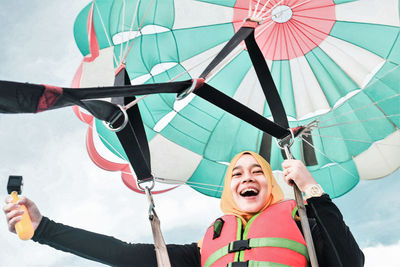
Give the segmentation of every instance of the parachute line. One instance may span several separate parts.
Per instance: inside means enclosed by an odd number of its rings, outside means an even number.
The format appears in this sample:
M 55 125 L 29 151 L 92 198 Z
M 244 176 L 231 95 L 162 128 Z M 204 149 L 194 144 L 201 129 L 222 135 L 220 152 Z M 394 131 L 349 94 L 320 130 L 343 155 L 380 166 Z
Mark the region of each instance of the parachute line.
M 342 166 L 342 165 L 335 161 L 330 158 L 324 153 L 315 146 L 309 142 L 304 138 L 301 136 L 299 137 L 306 143 L 311 146 L 314 150 L 318 152 L 329 160 L 330 160 L 332 164 L 337 164 L 339 168 L 340 168 L 344 171 L 352 176 L 352 177 L 357 178 L 355 175 Z
M 400 94 L 397 94 L 390 96 L 377 101 L 373 101 L 370 103 L 366 105 L 338 115 L 338 116 L 330 118 L 326 120 L 318 122 L 320 123 L 320 124 L 340 117 L 349 114 L 353 113 L 357 111 L 379 103 L 393 98 L 398 97 L 400 96 Z M 369 86 L 372 86 L 383 78 L 390 74 L 394 71 L 398 69 L 399 69 L 400 65 L 398 65 L 389 71 L 383 76 L 379 79 L 374 80 L 376 81 L 371 82 Z M 317 118 L 317 120 L 325 116 L 330 113 L 325 113 Z M 360 91 L 361 93 L 365 88 Z M 336 108 L 340 107 L 341 106 L 337 106 Z
M 193 187 L 193 188 L 197 188 L 210 191 L 221 193 L 223 190 L 213 189 L 205 187 L 193 185 L 187 185 Z
M 134 16 L 131 22 L 130 29 L 129 27 L 129 32 L 133 30 L 133 26 L 137 16 L 138 12 L 138 8 L 140 1 L 141 0 L 137 1 L 136 8 L 135 6 Z M 125 60 L 129 51 L 128 50 L 128 46 L 129 48 L 128 43 L 125 48 L 125 50 L 123 54 L 125 55 L 124 57 L 124 61 Z M 139 28 L 137 32 L 136 30 L 136 36 L 133 38 L 136 39 L 139 32 Z M 124 62 L 123 60 L 122 62 Z M 121 50 L 122 52 L 122 49 Z
M 155 177 L 156 181 L 165 182 L 170 182 L 180 185 L 178 184 L 183 184 L 198 185 L 207 186 L 223 188 L 223 186 L 219 185 L 203 183 L 188 181 L 183 181 L 174 179 L 166 178 Z
M 137 31 L 138 33 L 141 29 L 145 19 L 146 18 L 149 11 L 154 1 L 155 0 L 151 0 L 147 8 L 142 20 L 141 21 L 139 26 L 138 27 L 138 31 Z M 136 36 L 131 43 L 122 60 L 122 62 L 125 62 L 129 53 L 131 50 L 133 46 L 135 39 L 136 41 L 137 34 Z
M 366 105 L 350 111 L 340 114 L 339 115 L 328 119 L 324 121 L 319 122 L 319 124 L 325 123 L 327 122 L 341 117 L 347 115 L 354 113 L 357 111 L 367 108 L 373 105 L 375 105 L 381 102 L 395 98 L 400 96 L 400 94 L 397 94 L 380 100 L 378 101 L 372 102 Z M 324 114 L 319 117 L 322 117 L 328 114 Z M 383 116 L 386 118 L 391 117 L 389 116 Z M 323 127 L 317 127 L 320 128 L 325 128 Z M 328 126 L 326 127 L 330 127 L 332 126 Z
M 270 4 L 268 3 L 272 0 L 270 0 L 266 1 L 266 2 L 261 9 L 260 12 L 255 15 L 255 17 L 260 17 L 263 12 L 265 11 L 267 4 Z M 267 10 L 266 14 L 271 11 L 274 7 L 270 8 L 272 9 Z M 277 5 L 281 2 L 283 1 L 280 1 Z M 260 0 L 258 2 L 259 4 Z
M 99 17 L 103 28 L 103 30 L 107 39 L 109 45 L 111 48 L 113 44 L 112 44 L 110 39 L 106 28 L 104 24 L 104 22 L 101 15 L 100 11 L 96 2 L 96 0 L 93 0 L 94 4 L 94 6 L 95 6 Z M 113 54 L 113 58 L 115 62 L 116 66 L 118 66 L 118 62 L 117 57 L 116 59 L 114 52 Z
M 121 31 L 124 31 L 125 21 L 125 14 L 126 0 L 123 0 L 122 3 L 123 3 L 122 8 L 122 16 Z M 122 41 L 121 46 L 119 59 L 122 64 L 121 60 L 123 57 L 123 52 L 124 48 L 123 50 L 124 43 Z M 128 45 L 129 44 L 125 45 L 128 46 Z
M 150 95 L 145 95 L 143 96 L 142 96 L 132 101 L 126 105 L 124 106 L 125 110 L 128 110 L 129 109 L 145 98 Z
M 369 144 L 373 144 L 382 145 L 391 146 L 400 147 L 400 145 L 394 144 L 380 143 L 368 141 L 361 140 L 355 139 L 342 138 L 340 137 L 330 136 L 314 134 L 309 134 L 312 136 L 320 137 L 325 138 L 329 138 L 341 140 L 350 141 L 365 143 Z
M 326 126 L 322 126 L 322 127 L 317 126 L 318 129 L 328 128 L 343 125 L 348 124 L 352 124 L 364 122 L 369 121 L 383 119 L 388 119 L 392 117 L 396 117 L 400 116 L 400 114 L 395 114 L 393 115 L 388 115 L 390 116 L 385 115 L 385 116 L 371 118 L 363 120 L 349 121 L 341 123 L 334 124 Z

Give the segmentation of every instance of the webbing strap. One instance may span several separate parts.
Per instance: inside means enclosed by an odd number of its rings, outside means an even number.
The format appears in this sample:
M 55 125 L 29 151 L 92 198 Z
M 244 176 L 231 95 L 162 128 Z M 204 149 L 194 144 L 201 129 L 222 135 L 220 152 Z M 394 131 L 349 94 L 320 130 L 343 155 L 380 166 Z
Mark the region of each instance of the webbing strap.
M 249 260 L 251 261 L 241 262 L 236 262 L 230 263 L 226 266 L 229 267 L 291 267 L 288 265 L 272 262 L 254 261 Z
M 167 249 L 161 230 L 160 225 L 160 221 L 155 212 L 154 214 L 150 219 L 151 226 L 153 235 L 155 249 L 157 262 L 158 267 L 171 267 L 171 265 Z
M 303 244 L 300 243 L 293 240 L 282 238 L 253 238 L 255 239 L 250 239 L 249 243 L 251 248 L 264 247 L 279 247 L 289 249 L 298 253 L 302 255 L 309 261 L 308 253 L 307 251 L 307 247 Z
M 214 68 L 225 59 L 225 58 L 230 52 L 253 32 L 254 32 L 254 29 L 245 27 L 241 27 L 235 34 L 228 42 L 212 61 L 210 63 L 202 73 L 199 77 L 205 79 Z
M 232 98 L 217 90 L 213 87 L 205 83 L 202 87 L 194 91 L 195 94 L 199 96 L 222 109 L 246 122 L 263 131 L 268 133 L 277 138 L 281 139 L 290 134 L 290 131 L 276 124 Z
M 282 127 L 287 129 L 289 126 L 285 110 L 277 89 L 265 59 L 259 47 L 256 42 L 254 35 L 254 28 L 252 32 L 245 40 L 246 46 L 248 50 L 249 54 L 258 78 L 271 111 L 274 122 L 278 124 Z
M 254 238 L 249 240 L 249 248 L 270 247 L 277 247 L 289 249 L 298 253 L 304 256 L 309 261 L 307 249 L 305 245 L 295 241 L 289 239 L 281 238 Z M 204 266 L 210 266 L 219 259 L 226 255 L 228 255 L 234 241 L 214 252 L 207 260 Z
M 153 198 L 151 193 L 151 189 L 149 187 L 145 186 L 144 190 L 146 194 L 149 205 L 149 220 L 151 225 L 154 242 L 154 246 L 156 255 L 157 265 L 159 267 L 171 267 L 171 266 L 167 249 L 161 230 L 160 225 L 160 221 L 155 211 L 155 207 Z
M 181 81 L 165 83 L 134 85 L 117 85 L 108 87 L 86 88 L 58 88 L 62 94 L 58 96 L 55 102 L 48 105 L 46 110 L 51 109 L 55 109 L 70 106 L 77 105 L 87 110 L 98 119 L 108 121 L 115 111 L 118 111 L 118 107 L 109 102 L 101 100 L 93 100 L 99 98 L 124 97 L 163 93 L 180 93 L 188 88 L 192 85 L 192 80 Z M 44 96 L 47 100 L 45 87 L 50 87 L 36 84 L 20 83 L 16 82 L 0 81 L 0 98 L 2 101 L 0 104 L 0 113 L 37 113 L 39 102 L 43 100 Z M 38 111 L 43 111 L 46 109 L 41 109 Z
M 261 51 L 256 42 L 254 35 L 255 27 L 254 26 L 245 26 L 241 27 L 206 68 L 200 76 L 200 77 L 205 79 L 214 68 L 238 45 L 244 40 L 246 44 L 249 54 L 258 78 L 271 111 L 274 122 L 268 120 L 267 127 L 260 128 L 260 126 L 255 126 L 252 122 L 251 124 L 266 133 L 269 133 L 263 135 L 263 143 L 265 143 L 264 139 L 271 135 L 279 139 L 282 139 L 291 133 L 287 130 L 289 126 L 285 111 L 271 74 Z M 205 94 L 201 97 L 230 113 L 248 122 L 245 118 L 252 116 L 251 120 L 260 122 L 260 117 L 264 118 L 260 124 L 266 123 L 266 119 L 262 116 L 258 116 L 252 113 L 247 112 L 246 116 L 239 116 L 241 112 L 234 112 L 238 106 L 236 103 L 234 108 L 227 110 L 225 106 L 221 108 L 221 102 L 226 101 L 215 99 L 213 103 L 210 98 L 206 99 Z M 204 86 L 199 91 L 203 91 Z
M 149 147 L 139 109 L 136 104 L 127 112 L 128 116 L 128 124 L 120 131 L 116 132 L 118 138 L 134 170 L 138 180 L 143 180 L 151 178 L 152 176 L 151 172 Z M 130 79 L 125 69 L 122 69 L 117 75 L 115 79 L 115 84 L 117 85 L 130 84 Z M 114 98 L 113 101 L 120 105 L 125 103 L 126 100 L 119 98 Z M 124 103 L 117 103 L 122 101 Z
M 130 120 L 127 125 L 120 131 L 116 133 L 119 140 L 127 156 L 130 163 L 134 170 L 138 180 L 145 180 L 152 177 L 151 171 L 148 165 L 143 152 L 143 147 L 147 145 L 147 144 L 140 143 L 137 136 L 133 126 Z
M 221 248 L 216 251 L 211 255 L 208 258 L 205 263 L 203 267 L 208 267 L 210 266 L 219 259 L 228 254 L 229 254 L 229 245 L 231 244 L 228 244 L 228 245 Z

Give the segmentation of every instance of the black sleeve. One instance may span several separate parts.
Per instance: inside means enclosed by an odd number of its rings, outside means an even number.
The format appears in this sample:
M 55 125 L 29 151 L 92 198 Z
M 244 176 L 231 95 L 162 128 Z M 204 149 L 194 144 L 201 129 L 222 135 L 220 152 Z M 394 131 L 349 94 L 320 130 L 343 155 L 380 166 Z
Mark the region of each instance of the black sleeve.
M 91 232 L 54 222 L 44 216 L 33 237 L 33 241 L 48 245 L 56 249 L 72 253 L 90 260 L 96 261 L 105 264 L 115 266 L 153 266 L 157 266 L 154 244 L 135 244 L 127 243 L 112 237 Z M 172 266 L 200 266 L 200 253 L 196 243 L 184 245 L 167 245 L 168 252 Z
M 342 214 L 327 194 L 322 195 L 324 196 L 311 198 L 307 200 L 308 205 L 307 210 L 307 214 L 310 219 L 310 226 L 312 230 L 313 238 L 319 264 L 319 266 L 329 266 L 336 267 L 340 266 L 347 267 L 356 267 L 364 265 L 364 256 L 348 227 L 343 220 Z

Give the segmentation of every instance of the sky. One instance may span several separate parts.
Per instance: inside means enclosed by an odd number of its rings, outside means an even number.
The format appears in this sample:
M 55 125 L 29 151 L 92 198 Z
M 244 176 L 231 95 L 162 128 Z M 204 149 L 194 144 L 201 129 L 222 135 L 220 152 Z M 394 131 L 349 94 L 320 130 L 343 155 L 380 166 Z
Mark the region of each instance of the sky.
M 43 215 L 62 223 L 115 237 L 128 242 L 152 242 L 151 229 L 147 219 L 148 205 L 145 196 L 132 192 L 123 184 L 119 174 L 104 171 L 95 166 L 89 158 L 85 148 L 86 125 L 77 119 L 70 107 L 58 110 L 36 114 L 9 115 L 0 113 L 0 198 L 5 200 L 8 175 L 23 175 L 25 183 L 22 194 L 35 201 Z M 55 85 L 68 87 L 82 58 L 74 42 L 72 30 L 75 17 L 88 1 L 76 0 L 63 1 L 39 0 L 20 0 L 10 1 L 0 0 L 0 36 L 1 40 L 0 59 L 0 80 L 4 80 Z M 361 182 L 351 192 L 335 200 L 352 232 L 366 256 L 366 266 L 399 266 L 396 254 L 400 249 L 400 199 L 397 195 L 400 187 L 400 171 L 383 179 Z M 166 242 L 179 244 L 195 242 L 201 238 L 209 224 L 220 215 L 219 200 L 201 195 L 187 186 L 182 186 L 177 189 L 154 198 Z M 0 215 L 0 259 L 0 266 L 98 266 L 102 265 L 29 241 L 22 241 L 8 231 L 4 215 Z

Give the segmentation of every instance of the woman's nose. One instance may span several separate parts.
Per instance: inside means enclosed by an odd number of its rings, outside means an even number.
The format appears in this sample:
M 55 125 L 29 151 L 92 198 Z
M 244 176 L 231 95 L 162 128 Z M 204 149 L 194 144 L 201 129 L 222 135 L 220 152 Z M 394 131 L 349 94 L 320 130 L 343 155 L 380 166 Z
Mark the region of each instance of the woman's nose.
M 253 178 L 250 173 L 245 173 L 247 174 L 244 174 L 242 181 L 242 183 L 253 181 Z

